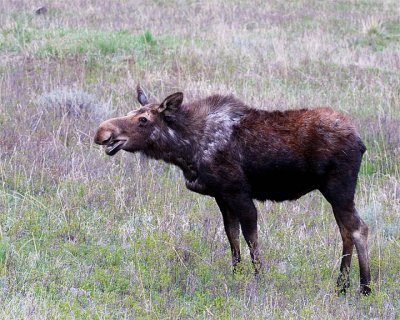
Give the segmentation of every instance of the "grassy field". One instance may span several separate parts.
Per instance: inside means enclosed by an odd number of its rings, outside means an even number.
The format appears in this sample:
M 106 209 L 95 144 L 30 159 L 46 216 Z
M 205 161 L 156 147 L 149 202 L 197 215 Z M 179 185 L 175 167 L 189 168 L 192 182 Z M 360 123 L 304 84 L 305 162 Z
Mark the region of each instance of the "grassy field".
M 35 15 L 38 2 L 2 0 L 0 7 L 0 319 L 385 319 L 400 319 L 400 8 L 398 0 L 308 1 L 303 0 L 287 1 L 182 1 L 178 0 L 128 1 L 48 1 L 48 13 Z M 92 140 L 98 123 L 111 116 L 122 115 L 137 107 L 134 89 L 139 81 L 155 102 L 178 90 L 184 91 L 186 101 L 213 93 L 232 93 L 253 106 L 270 110 L 318 106 L 330 106 L 352 116 L 368 148 L 361 170 L 356 200 L 358 211 L 370 228 L 370 252 L 373 292 L 368 298 L 358 295 L 358 262 L 355 254 L 351 276 L 351 289 L 347 295 L 338 297 L 334 291 L 341 256 L 341 240 L 329 204 L 315 191 L 296 202 L 276 203 L 258 203 L 261 249 L 267 266 L 258 283 L 253 277 L 250 259 L 243 240 L 243 270 L 236 280 L 232 278 L 229 247 L 223 228 L 221 215 L 213 199 L 186 191 L 180 170 L 165 164 L 122 152 L 110 159 Z

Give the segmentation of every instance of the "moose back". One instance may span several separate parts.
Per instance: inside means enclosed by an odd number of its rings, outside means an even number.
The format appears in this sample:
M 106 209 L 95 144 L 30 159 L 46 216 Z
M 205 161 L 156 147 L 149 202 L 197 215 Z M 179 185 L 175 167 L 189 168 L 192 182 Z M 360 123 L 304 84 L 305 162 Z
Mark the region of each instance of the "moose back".
M 94 139 L 95 143 L 105 146 L 105 152 L 109 155 L 114 155 L 120 150 L 131 152 L 140 152 L 152 158 L 163 160 L 182 168 L 187 188 L 195 192 L 214 197 L 222 213 L 225 230 L 230 244 L 233 268 L 241 261 L 239 235 L 241 230 L 250 250 L 250 254 L 256 273 L 261 269 L 261 263 L 257 232 L 257 211 L 252 199 L 280 201 L 294 200 L 313 190 L 319 190 L 331 205 L 343 242 L 343 251 L 339 277 L 337 283 L 339 291 L 344 293 L 349 286 L 349 272 L 354 244 L 359 258 L 361 292 L 367 295 L 370 291 L 370 277 L 367 242 L 368 228 L 358 215 L 354 203 L 354 195 L 362 156 L 366 149 L 353 125 L 345 115 L 328 108 L 320 108 L 269 112 L 250 107 L 231 96 L 214 95 L 191 103 L 183 104 L 183 94 L 179 92 L 172 94 L 159 103 L 150 103 L 142 89 L 138 86 L 137 97 L 141 107 L 125 116 L 107 120 L 100 124 Z

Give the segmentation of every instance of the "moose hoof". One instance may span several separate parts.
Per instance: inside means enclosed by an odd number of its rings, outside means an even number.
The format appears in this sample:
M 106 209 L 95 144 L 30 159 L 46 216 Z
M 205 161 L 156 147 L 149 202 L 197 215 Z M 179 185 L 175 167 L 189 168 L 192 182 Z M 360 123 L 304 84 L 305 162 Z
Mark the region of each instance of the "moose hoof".
M 361 285 L 360 292 L 362 294 L 365 296 L 366 296 L 370 295 L 372 291 L 371 288 L 367 285 Z
M 342 287 L 338 287 L 336 291 L 338 295 L 338 296 L 342 296 L 346 295 L 347 291 L 347 288 Z
M 243 272 L 243 267 L 240 262 L 236 262 L 233 266 L 233 270 L 232 270 L 233 276 L 235 279 L 238 275 L 239 277 Z
M 350 282 L 349 281 L 348 275 L 340 274 L 337 281 L 337 290 L 338 295 L 345 295 L 350 286 Z

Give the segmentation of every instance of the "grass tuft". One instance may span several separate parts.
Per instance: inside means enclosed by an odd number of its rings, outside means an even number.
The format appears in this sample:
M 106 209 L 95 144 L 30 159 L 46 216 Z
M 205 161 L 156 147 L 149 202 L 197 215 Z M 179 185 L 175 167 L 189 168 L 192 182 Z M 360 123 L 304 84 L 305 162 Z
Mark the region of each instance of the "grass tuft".
M 65 115 L 77 117 L 89 117 L 95 120 L 103 119 L 110 116 L 113 111 L 109 104 L 99 102 L 91 95 L 86 92 L 76 89 L 63 87 L 65 88 L 56 89 L 48 93 L 41 95 L 37 100 L 36 104 L 38 109 L 48 113 L 52 113 L 59 116 L 63 116 Z

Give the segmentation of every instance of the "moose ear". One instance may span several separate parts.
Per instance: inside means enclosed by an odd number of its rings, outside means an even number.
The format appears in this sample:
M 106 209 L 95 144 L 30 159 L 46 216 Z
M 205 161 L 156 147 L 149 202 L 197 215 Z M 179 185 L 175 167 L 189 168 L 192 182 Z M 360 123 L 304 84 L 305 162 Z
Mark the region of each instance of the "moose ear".
M 181 92 L 177 92 L 169 96 L 162 102 L 158 108 L 158 112 L 169 112 L 167 113 L 173 112 L 179 109 L 182 104 L 183 100 L 183 93 Z
M 145 93 L 138 83 L 136 90 L 137 88 L 137 98 L 139 103 L 143 106 L 149 104 L 148 99 Z

